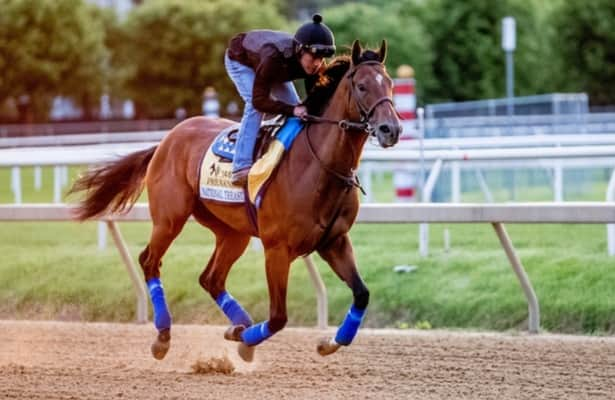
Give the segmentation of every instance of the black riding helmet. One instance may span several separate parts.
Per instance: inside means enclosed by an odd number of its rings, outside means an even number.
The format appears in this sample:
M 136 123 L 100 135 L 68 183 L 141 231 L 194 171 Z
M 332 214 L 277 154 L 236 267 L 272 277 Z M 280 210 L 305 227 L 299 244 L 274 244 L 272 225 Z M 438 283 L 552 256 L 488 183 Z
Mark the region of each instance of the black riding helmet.
M 336 50 L 335 46 L 333 33 L 326 25 L 322 23 L 322 16 L 319 14 L 314 14 L 312 18 L 312 22 L 304 23 L 297 31 L 294 37 L 297 42 L 300 49 L 308 52 L 317 57 L 330 57 L 334 55 Z

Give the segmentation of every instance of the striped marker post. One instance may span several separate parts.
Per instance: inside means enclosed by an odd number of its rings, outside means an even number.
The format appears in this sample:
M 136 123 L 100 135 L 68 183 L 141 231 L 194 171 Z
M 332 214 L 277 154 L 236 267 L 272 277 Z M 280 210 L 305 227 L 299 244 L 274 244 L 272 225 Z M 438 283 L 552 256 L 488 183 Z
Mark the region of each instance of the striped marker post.
M 402 119 L 403 132 L 399 140 L 411 140 L 416 139 L 412 135 L 416 117 L 416 100 L 414 71 L 412 67 L 408 65 L 401 65 L 397 70 L 397 77 L 394 81 L 393 96 L 395 107 Z M 414 173 L 410 171 L 402 165 L 393 172 L 393 182 L 397 202 L 410 202 L 415 201 L 416 185 L 416 177 Z

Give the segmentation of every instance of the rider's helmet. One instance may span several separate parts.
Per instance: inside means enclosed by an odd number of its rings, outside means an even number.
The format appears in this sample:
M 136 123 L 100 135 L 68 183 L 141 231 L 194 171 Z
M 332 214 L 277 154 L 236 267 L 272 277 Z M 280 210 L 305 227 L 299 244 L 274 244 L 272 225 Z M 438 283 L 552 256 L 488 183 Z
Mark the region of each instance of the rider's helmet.
M 296 31 L 294 38 L 301 50 L 306 51 L 317 57 L 332 57 L 335 53 L 335 47 L 334 36 L 331 30 L 326 25 L 322 23 L 322 16 L 319 14 L 314 14 L 312 18 L 312 22 L 305 23 Z

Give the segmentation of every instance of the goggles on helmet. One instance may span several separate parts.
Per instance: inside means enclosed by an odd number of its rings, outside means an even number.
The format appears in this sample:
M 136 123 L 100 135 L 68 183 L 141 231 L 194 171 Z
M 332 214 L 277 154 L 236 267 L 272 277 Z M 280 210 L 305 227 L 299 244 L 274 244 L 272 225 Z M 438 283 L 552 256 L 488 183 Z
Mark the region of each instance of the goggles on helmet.
M 311 45 L 303 45 L 302 48 L 310 53 L 315 56 L 320 57 L 330 57 L 334 55 L 336 48 L 332 45 L 327 45 L 313 44 Z

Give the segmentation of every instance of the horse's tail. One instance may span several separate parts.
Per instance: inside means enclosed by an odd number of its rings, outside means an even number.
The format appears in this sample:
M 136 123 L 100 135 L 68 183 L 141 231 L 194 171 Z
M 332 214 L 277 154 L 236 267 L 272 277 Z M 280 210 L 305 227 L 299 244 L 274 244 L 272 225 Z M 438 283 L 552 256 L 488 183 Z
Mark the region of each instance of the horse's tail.
M 82 221 L 110 213 L 121 212 L 130 210 L 143 190 L 144 180 L 148 166 L 157 147 L 158 146 L 132 153 L 118 160 L 112 161 L 87 171 L 74 183 L 68 194 L 86 191 L 85 197 L 74 210 L 74 216 L 77 220 Z

